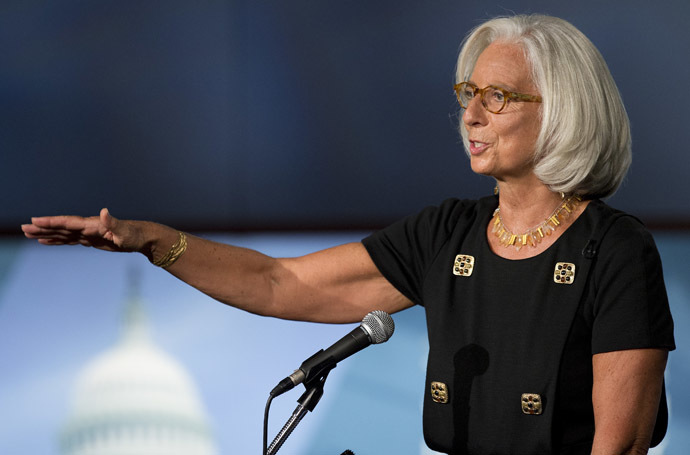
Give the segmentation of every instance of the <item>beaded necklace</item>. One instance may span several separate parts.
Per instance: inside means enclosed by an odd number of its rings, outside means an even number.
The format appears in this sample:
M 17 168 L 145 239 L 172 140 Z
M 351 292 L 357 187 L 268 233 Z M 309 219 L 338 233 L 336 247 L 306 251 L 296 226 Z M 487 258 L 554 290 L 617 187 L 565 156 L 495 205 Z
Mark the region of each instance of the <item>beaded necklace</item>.
M 574 211 L 581 201 L 580 197 L 576 195 L 571 195 L 566 199 L 564 194 L 562 194 L 562 200 L 556 208 L 543 222 L 521 234 L 515 234 L 506 227 L 501 218 L 500 213 L 500 206 L 495 209 L 492 219 L 492 231 L 498 238 L 500 243 L 505 247 L 514 246 L 518 251 L 524 246 L 536 247 L 541 242 L 544 237 L 552 234 L 555 229 L 559 227 L 564 220 Z

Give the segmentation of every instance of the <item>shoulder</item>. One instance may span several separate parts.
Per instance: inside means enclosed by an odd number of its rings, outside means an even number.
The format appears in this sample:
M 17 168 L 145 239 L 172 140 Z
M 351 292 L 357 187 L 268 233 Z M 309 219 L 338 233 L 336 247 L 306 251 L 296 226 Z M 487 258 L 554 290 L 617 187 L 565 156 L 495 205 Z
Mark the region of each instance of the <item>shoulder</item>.
M 642 221 L 633 215 L 614 208 L 599 200 L 590 202 L 587 212 L 593 231 L 592 237 L 601 237 L 601 252 L 618 252 L 616 253 L 639 251 L 650 248 L 656 249 L 653 237 Z
M 619 281 L 627 279 L 648 282 L 657 280 L 663 283 L 661 261 L 654 239 L 651 233 L 639 219 L 625 212 L 615 209 L 600 201 L 591 201 L 589 215 L 593 228 L 591 238 L 596 239 L 596 248 L 595 283 L 600 284 L 605 276 Z
M 492 212 L 497 207 L 497 199 L 494 197 L 487 197 L 478 200 L 451 198 L 444 200 L 441 204 L 427 207 L 417 214 L 407 218 L 408 221 L 413 220 L 430 229 L 435 230 L 452 231 L 463 225 L 469 225 L 475 221 L 478 217 L 487 212 Z
M 404 218 L 373 234 L 363 240 L 365 246 L 373 256 L 379 250 L 396 250 L 396 256 L 412 256 L 416 253 L 415 262 L 421 257 L 431 258 L 444 245 L 451 236 L 461 235 L 472 227 L 478 216 L 486 211 L 492 210 L 491 198 L 476 200 L 449 198 L 437 205 L 429 206 L 417 213 Z
M 601 216 L 600 229 L 596 235 L 601 239 L 593 266 L 592 298 L 593 334 L 592 348 L 594 353 L 631 349 L 656 347 L 674 349 L 673 326 L 664 281 L 661 260 L 652 235 L 640 220 L 626 213 L 611 208 L 600 202 L 591 208 Z
M 585 213 L 588 217 L 595 221 L 599 224 L 603 224 L 607 221 L 612 221 L 617 220 L 620 218 L 626 218 L 634 220 L 642 226 L 642 222 L 633 215 L 612 207 L 605 202 L 599 199 L 595 199 L 590 201 L 586 210 Z
M 435 250 L 447 240 L 451 235 L 460 235 L 470 229 L 479 217 L 494 210 L 497 204 L 496 198 L 492 197 L 476 200 L 452 198 L 445 200 L 438 205 L 429 206 L 416 213 L 398 221 L 364 239 L 364 243 L 368 248 L 374 243 L 395 243 L 401 245 L 417 244 L 428 250 Z
M 428 269 L 451 236 L 461 235 L 471 227 L 478 214 L 482 212 L 484 206 L 491 206 L 479 201 L 452 198 L 444 201 L 438 205 L 426 207 L 416 214 L 407 217 L 363 239 L 362 242 L 381 274 L 412 302 L 419 303 L 423 302 L 423 292 L 424 278 L 427 274 Z

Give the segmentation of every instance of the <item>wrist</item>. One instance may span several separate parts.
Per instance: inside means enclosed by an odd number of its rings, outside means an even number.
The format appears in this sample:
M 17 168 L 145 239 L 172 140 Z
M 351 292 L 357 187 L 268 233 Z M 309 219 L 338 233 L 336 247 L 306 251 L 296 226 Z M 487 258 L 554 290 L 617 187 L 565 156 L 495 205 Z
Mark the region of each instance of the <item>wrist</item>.
M 186 235 L 182 232 L 156 223 L 151 223 L 145 228 L 148 232 L 140 252 L 145 255 L 150 262 L 154 265 L 164 268 L 171 266 L 186 251 L 187 243 Z
M 179 231 L 177 240 L 166 253 L 162 257 L 154 259 L 151 261 L 153 265 L 163 268 L 168 268 L 178 260 L 185 252 L 187 248 L 187 243 L 186 234 L 180 231 Z

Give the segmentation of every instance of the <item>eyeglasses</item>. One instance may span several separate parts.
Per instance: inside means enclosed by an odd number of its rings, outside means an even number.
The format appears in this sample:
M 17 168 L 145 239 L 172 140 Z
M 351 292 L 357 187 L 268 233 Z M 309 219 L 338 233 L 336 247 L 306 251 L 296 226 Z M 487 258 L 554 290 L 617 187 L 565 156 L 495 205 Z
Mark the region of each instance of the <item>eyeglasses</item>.
M 542 102 L 541 96 L 535 95 L 530 95 L 512 92 L 502 89 L 502 88 L 490 85 L 482 89 L 469 82 L 462 82 L 453 86 L 459 103 L 463 109 L 467 109 L 471 100 L 479 93 L 482 104 L 487 111 L 496 114 L 500 113 L 511 101 L 522 102 Z

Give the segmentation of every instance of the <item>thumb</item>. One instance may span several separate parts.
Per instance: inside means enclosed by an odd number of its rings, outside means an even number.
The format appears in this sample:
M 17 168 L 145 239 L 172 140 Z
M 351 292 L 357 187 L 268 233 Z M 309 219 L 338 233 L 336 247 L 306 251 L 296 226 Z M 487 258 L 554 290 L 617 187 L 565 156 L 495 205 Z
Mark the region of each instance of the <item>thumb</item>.
M 100 212 L 100 221 L 107 227 L 111 227 L 108 225 L 112 222 L 113 218 L 108 209 L 109 208 L 102 208 Z
M 99 216 L 101 224 L 105 230 L 104 237 L 112 242 L 113 239 L 113 231 L 115 228 L 118 220 L 112 216 L 107 208 L 103 208 L 100 212 L 100 216 Z

